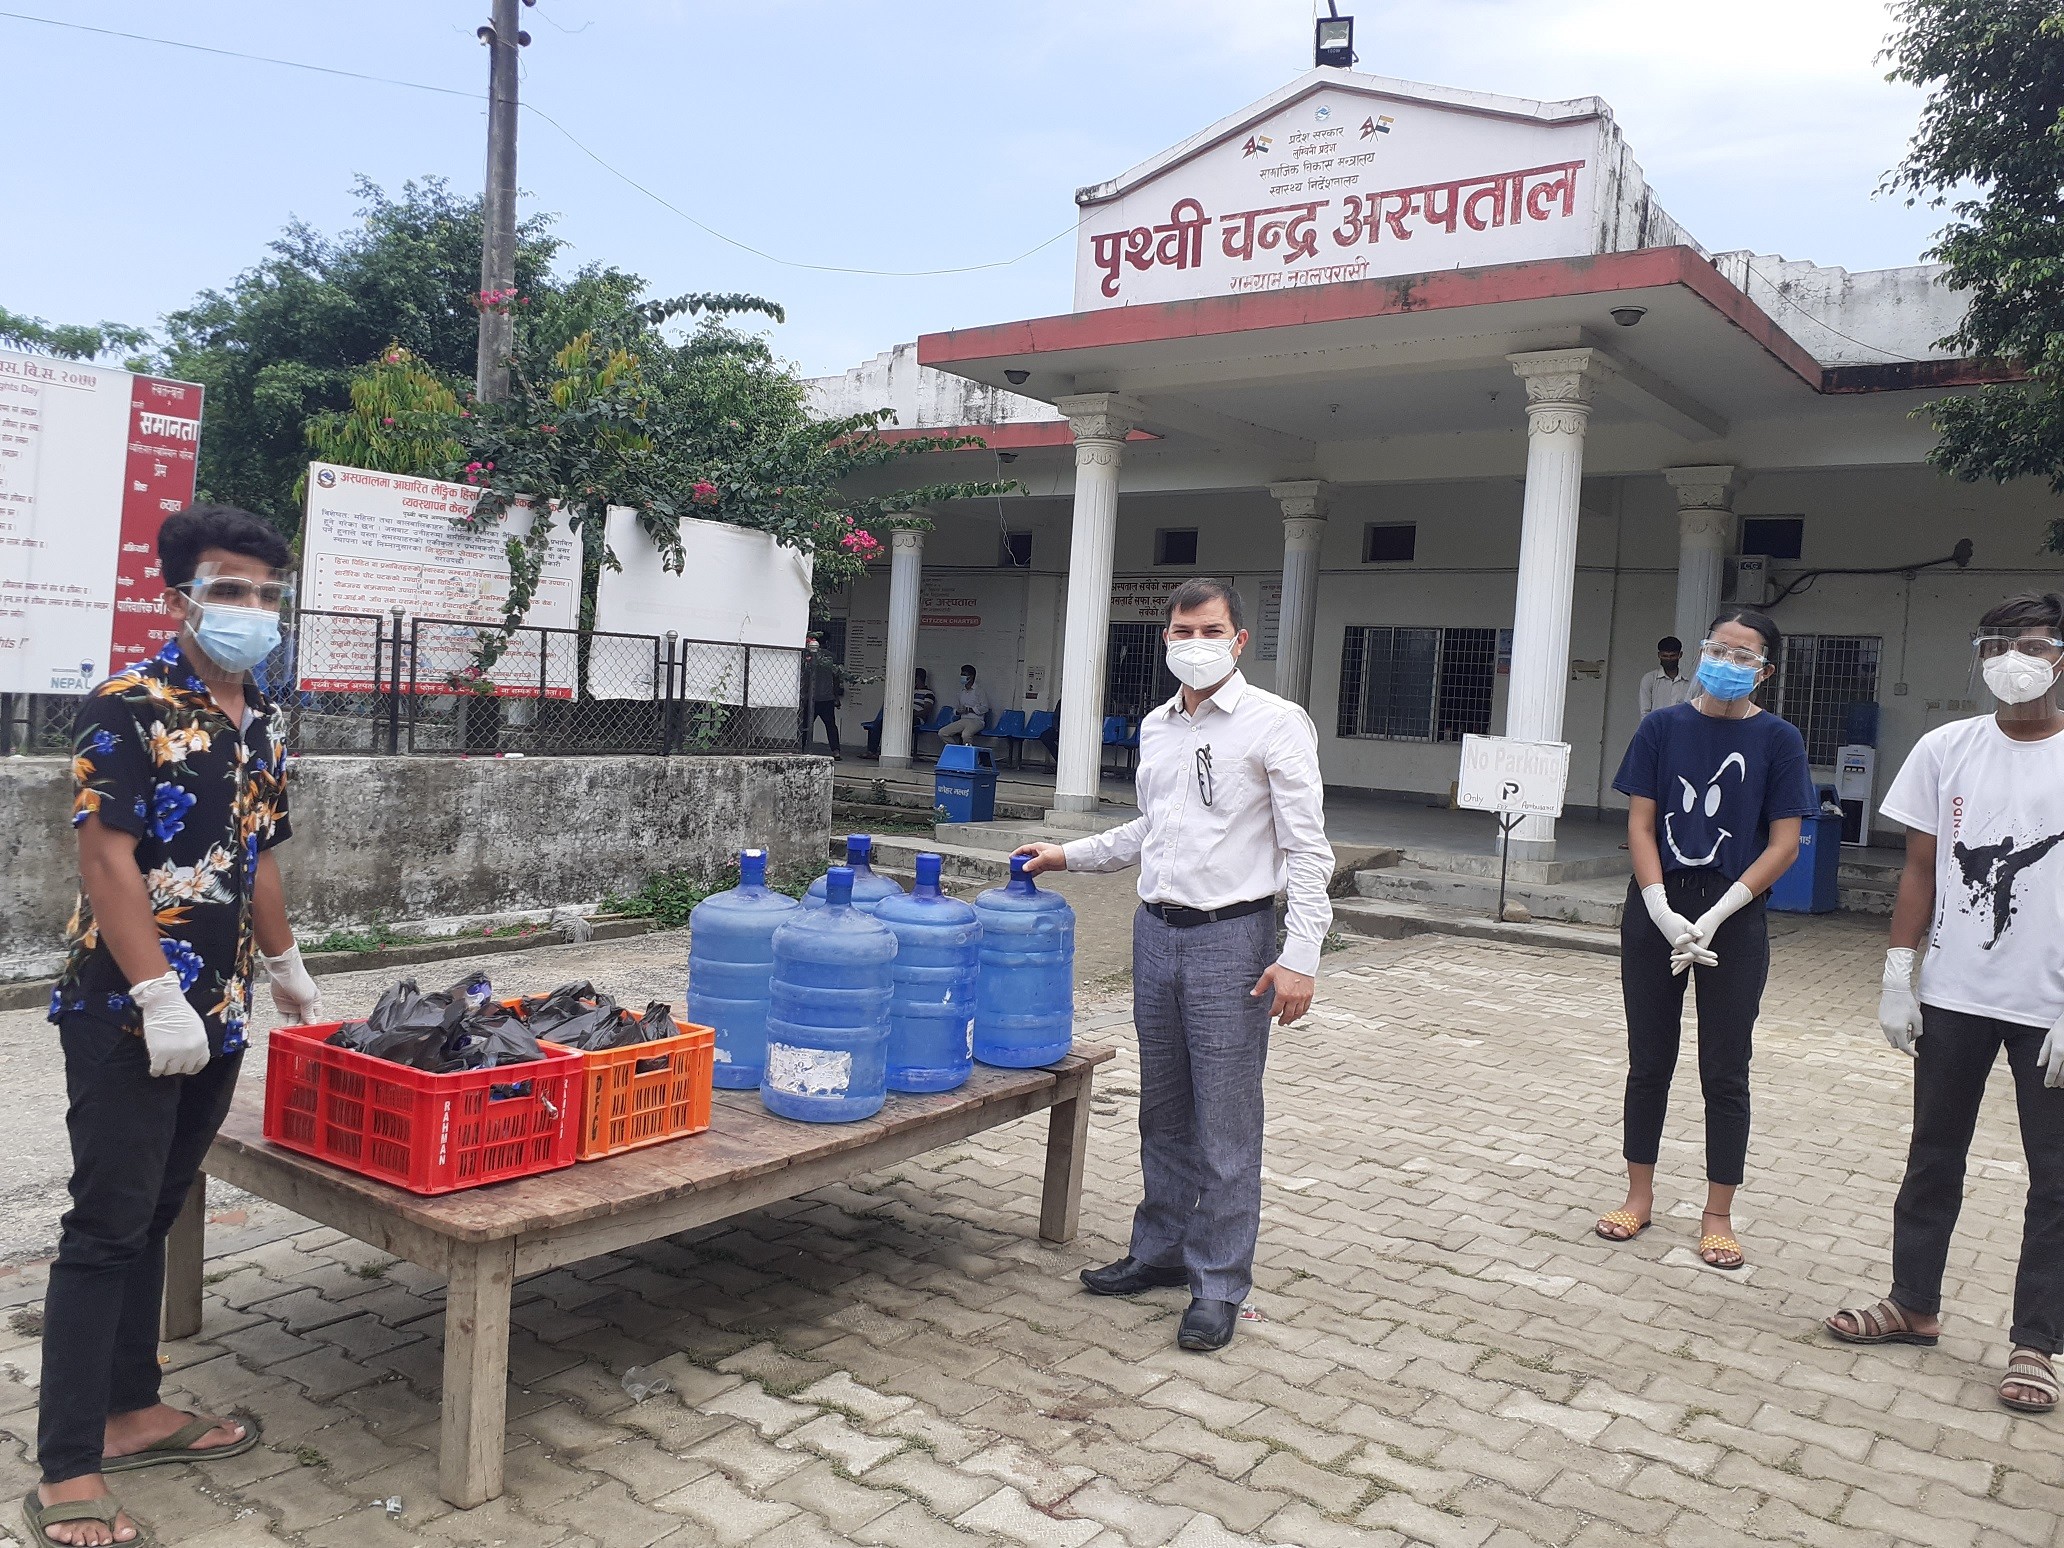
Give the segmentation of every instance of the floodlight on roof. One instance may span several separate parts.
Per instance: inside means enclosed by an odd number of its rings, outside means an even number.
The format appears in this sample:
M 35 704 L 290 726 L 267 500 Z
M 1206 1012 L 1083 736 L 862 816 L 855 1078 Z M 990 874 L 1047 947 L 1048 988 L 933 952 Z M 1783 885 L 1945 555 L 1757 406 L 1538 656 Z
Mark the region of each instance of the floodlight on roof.
M 1354 22 L 1351 16 L 1341 17 L 1333 0 L 1328 1 L 1329 16 L 1316 19 L 1314 62 L 1320 67 L 1351 68 L 1356 58 L 1353 43 Z

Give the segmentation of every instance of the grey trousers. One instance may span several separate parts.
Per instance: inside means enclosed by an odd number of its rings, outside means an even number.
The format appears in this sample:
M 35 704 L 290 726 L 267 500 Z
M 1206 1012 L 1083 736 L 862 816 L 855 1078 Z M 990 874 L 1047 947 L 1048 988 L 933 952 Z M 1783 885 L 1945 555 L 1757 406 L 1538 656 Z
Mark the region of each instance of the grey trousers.
M 1263 1081 L 1273 997 L 1251 998 L 1252 986 L 1275 958 L 1276 930 L 1274 911 L 1188 928 L 1174 928 L 1141 907 L 1134 918 L 1134 1015 L 1141 1061 L 1140 1137 L 1144 1195 L 1135 1216 L 1130 1255 L 1144 1264 L 1187 1268 L 1193 1297 L 1242 1302 L 1249 1292 L 1259 1223 L 1263 1129 Z

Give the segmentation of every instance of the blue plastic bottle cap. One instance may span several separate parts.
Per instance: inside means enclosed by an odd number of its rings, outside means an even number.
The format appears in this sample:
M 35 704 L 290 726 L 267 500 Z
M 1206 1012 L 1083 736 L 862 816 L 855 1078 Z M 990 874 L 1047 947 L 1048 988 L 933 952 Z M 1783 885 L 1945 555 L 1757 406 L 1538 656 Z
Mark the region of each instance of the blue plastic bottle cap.
M 763 886 L 766 878 L 767 854 L 764 849 L 747 849 L 740 853 L 741 886 Z
M 871 863 L 872 836 L 863 834 L 848 835 L 846 847 L 847 864 L 852 867 Z
M 934 853 L 921 853 L 917 858 L 915 864 L 916 883 L 921 888 L 927 888 L 936 891 L 940 883 L 942 867 L 942 857 Z
M 1022 876 L 1031 857 L 1015 854 L 1010 857 L 1010 869 L 1012 878 L 1016 879 Z
M 826 874 L 826 902 L 829 907 L 851 906 L 855 871 L 849 866 L 830 867 Z

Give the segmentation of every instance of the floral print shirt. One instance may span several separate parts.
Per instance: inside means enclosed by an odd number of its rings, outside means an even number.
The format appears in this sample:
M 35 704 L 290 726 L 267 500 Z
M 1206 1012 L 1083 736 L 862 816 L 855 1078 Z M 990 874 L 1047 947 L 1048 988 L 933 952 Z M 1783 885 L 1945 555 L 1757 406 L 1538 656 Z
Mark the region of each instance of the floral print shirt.
M 251 902 L 259 853 L 289 836 L 283 740 L 275 709 L 246 685 L 248 713 L 243 728 L 233 726 L 173 640 L 157 655 L 100 684 L 83 704 L 75 721 L 73 826 L 94 818 L 139 840 L 134 853 L 154 912 L 165 960 L 203 1020 L 216 1055 L 233 1055 L 245 1047 L 255 949 Z M 127 992 L 128 980 L 102 941 L 83 890 L 66 933 L 71 947 L 50 1004 L 50 1020 L 77 1013 L 96 1017 L 141 1034 L 141 1017 Z

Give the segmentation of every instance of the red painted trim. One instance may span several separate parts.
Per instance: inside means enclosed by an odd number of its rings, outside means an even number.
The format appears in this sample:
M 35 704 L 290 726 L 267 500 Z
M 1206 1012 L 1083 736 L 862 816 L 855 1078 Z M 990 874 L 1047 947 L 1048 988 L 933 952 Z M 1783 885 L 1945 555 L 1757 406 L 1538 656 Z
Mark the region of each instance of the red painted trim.
M 1073 434 L 1066 420 L 1055 420 L 933 428 L 887 429 L 875 433 L 883 441 L 905 441 L 922 437 L 980 437 L 991 451 L 1004 451 L 1073 446 Z M 1130 441 L 1154 440 L 1162 437 L 1145 430 L 1135 429 L 1126 437 Z
M 940 368 L 1127 344 L 1222 336 L 1262 330 L 1328 324 L 1393 315 L 1683 285 L 1816 392 L 1876 391 L 1942 383 L 1875 381 L 1836 375 L 1861 368 L 1825 369 L 1745 294 L 1693 249 L 1678 247 L 1442 271 L 1266 292 L 1111 308 L 923 335 L 917 340 L 920 364 Z
M 2026 372 L 2004 364 L 1967 359 L 1953 359 L 1912 362 L 1875 363 L 1827 368 L 1822 391 L 1831 394 L 1855 394 L 1894 391 L 1955 388 L 2026 381 Z

